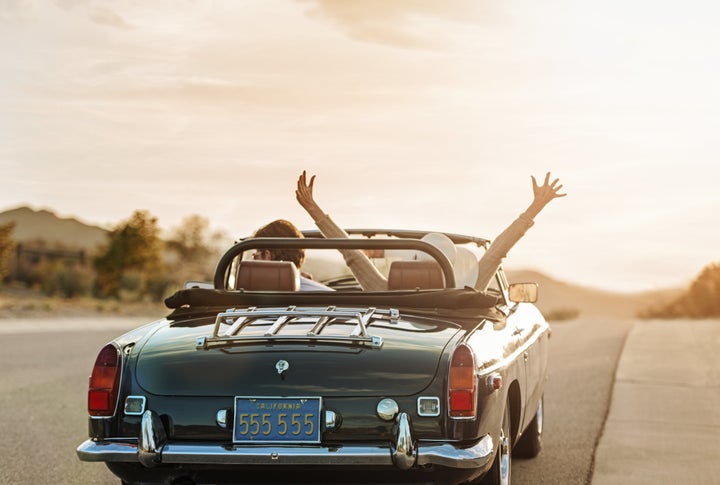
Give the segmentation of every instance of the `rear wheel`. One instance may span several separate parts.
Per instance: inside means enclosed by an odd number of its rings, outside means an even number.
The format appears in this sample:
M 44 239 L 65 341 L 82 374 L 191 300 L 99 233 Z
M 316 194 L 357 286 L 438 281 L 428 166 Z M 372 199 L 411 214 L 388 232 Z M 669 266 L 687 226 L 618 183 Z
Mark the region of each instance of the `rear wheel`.
M 510 485 L 511 481 L 512 443 L 510 432 L 510 410 L 509 403 L 506 403 L 500 432 L 498 449 L 491 468 L 483 479 L 483 485 Z
M 533 458 L 538 455 L 542 448 L 542 438 L 544 413 L 543 404 L 544 399 L 541 398 L 534 418 L 514 447 L 513 452 L 517 457 L 528 458 Z

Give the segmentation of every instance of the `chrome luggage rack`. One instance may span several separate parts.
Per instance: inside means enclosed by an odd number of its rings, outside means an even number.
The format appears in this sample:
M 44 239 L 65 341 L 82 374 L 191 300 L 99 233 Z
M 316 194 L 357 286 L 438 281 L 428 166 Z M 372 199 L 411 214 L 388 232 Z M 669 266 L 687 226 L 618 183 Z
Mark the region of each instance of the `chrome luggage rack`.
M 197 337 L 196 348 L 200 350 L 207 350 L 216 347 L 262 343 L 317 343 L 362 346 L 379 349 L 383 346 L 382 337 L 370 335 L 367 329 L 373 319 L 386 318 L 392 323 L 398 321 L 400 312 L 396 309 L 378 310 L 374 307 L 362 308 L 338 308 L 331 306 L 326 308 L 289 306 L 284 308 L 262 308 L 250 307 L 246 309 L 229 309 L 217 315 L 212 336 L 208 337 Z M 324 335 L 321 333 L 333 323 L 350 324 L 356 322 L 349 335 Z M 291 333 L 293 326 L 298 327 L 312 325 L 311 329 L 303 333 Z M 221 332 L 221 325 L 230 326 Z M 260 327 L 270 327 L 261 332 Z

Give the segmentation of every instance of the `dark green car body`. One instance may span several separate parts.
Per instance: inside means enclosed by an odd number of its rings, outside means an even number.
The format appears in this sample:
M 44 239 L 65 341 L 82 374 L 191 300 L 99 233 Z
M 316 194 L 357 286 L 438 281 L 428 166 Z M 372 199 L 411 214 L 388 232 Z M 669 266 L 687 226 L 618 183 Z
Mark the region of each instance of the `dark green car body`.
M 525 439 L 523 432 L 531 427 L 536 448 L 542 429 L 542 399 L 547 370 L 549 326 L 531 301 L 510 302 L 510 287 L 499 270 L 497 291 L 485 293 L 469 288 L 423 289 L 374 292 L 351 291 L 315 292 L 257 291 L 193 288 L 179 291 L 165 302 L 173 311 L 166 318 L 134 330 L 108 343 L 107 353 L 117 352 L 114 400 L 105 414 L 89 416 L 89 439 L 76 450 L 82 461 L 104 461 L 125 483 L 244 483 L 262 478 L 286 483 L 328 481 L 387 483 L 396 481 L 450 483 L 477 479 L 501 467 L 502 450 Z M 473 399 L 469 415 L 454 415 L 453 387 L 463 355 L 471 357 L 470 388 L 456 391 Z M 298 407 L 307 401 L 318 407 L 315 414 L 271 411 L 239 415 L 247 404 Z M 286 431 L 295 437 L 287 442 L 278 439 Z M 222 263 L 223 278 L 227 278 L 229 263 Z M 102 401 L 102 393 L 88 398 Z

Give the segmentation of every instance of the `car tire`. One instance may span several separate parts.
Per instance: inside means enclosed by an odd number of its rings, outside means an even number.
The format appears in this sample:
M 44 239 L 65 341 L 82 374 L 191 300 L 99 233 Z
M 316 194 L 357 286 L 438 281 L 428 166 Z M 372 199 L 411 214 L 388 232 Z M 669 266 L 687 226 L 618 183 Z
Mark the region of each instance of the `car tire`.
M 517 457 L 526 458 L 534 458 L 539 454 L 542 448 L 542 438 L 544 414 L 543 398 L 541 397 L 535 416 L 513 448 L 513 452 Z
M 510 433 L 511 428 L 510 415 L 510 407 L 508 402 L 505 407 L 500 433 L 498 449 L 491 468 L 483 478 L 482 485 L 510 485 L 511 481 L 512 447 L 512 441 Z

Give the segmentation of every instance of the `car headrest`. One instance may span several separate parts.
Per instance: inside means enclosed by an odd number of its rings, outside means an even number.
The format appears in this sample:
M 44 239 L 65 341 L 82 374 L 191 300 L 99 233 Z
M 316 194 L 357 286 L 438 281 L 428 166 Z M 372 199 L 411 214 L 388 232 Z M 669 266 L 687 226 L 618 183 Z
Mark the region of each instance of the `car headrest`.
M 424 260 L 415 260 L 411 261 L 395 261 L 391 263 L 390 269 L 388 275 L 388 290 L 394 290 L 433 289 L 440 289 L 445 288 L 445 278 L 441 267 L 436 261 Z
M 286 261 L 251 260 L 253 261 L 243 261 L 239 263 L 238 279 L 236 288 L 248 291 L 298 291 L 300 286 L 300 278 L 299 271 L 293 262 Z

